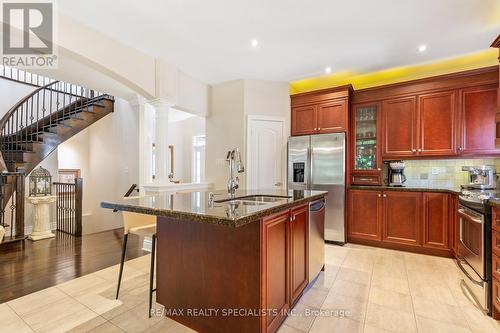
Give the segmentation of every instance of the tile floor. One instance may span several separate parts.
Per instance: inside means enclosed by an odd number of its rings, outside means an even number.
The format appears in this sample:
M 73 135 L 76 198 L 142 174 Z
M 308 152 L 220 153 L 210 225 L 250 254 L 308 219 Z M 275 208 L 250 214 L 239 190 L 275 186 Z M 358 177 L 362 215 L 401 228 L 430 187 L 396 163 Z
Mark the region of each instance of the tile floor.
M 475 309 L 460 289 L 458 271 L 451 259 L 447 259 L 355 245 L 341 247 L 326 245 L 326 269 L 302 297 L 292 313 L 278 333 L 362 332 L 500 332 L 500 323 L 484 315 Z M 0 332 L 16 333 L 23 332 L 158 332 L 186 333 L 193 331 L 167 318 L 156 317 L 148 319 L 147 312 L 149 255 L 126 262 L 120 300 L 114 299 L 118 266 L 114 266 L 11 301 L 0 305 Z

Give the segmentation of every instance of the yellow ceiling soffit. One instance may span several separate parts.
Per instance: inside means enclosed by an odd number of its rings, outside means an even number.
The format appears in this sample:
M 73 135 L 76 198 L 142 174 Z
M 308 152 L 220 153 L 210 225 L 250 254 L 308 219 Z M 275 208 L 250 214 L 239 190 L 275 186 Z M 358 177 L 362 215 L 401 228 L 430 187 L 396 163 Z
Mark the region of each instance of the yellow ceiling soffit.
M 359 74 L 351 72 L 338 72 L 338 73 L 294 81 L 290 83 L 290 94 L 294 94 L 350 84 L 356 89 L 361 89 L 389 84 L 413 80 L 428 77 L 490 66 L 498 65 L 498 49 L 491 48 L 480 52 L 454 58 L 419 65 L 405 66 L 364 74 Z

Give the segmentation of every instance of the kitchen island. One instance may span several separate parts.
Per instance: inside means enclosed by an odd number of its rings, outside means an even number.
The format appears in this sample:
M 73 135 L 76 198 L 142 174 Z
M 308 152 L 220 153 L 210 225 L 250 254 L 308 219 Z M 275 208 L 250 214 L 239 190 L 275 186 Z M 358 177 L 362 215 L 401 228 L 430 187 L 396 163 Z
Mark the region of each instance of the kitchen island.
M 299 298 L 308 283 L 308 264 L 309 202 L 323 198 L 328 193 L 323 191 L 249 191 L 241 190 L 231 197 L 225 191 L 181 194 L 154 196 L 124 199 L 117 202 L 102 202 L 101 207 L 157 216 L 157 302 L 165 306 L 165 315 L 199 332 L 276 332 L 286 317 L 288 311 Z

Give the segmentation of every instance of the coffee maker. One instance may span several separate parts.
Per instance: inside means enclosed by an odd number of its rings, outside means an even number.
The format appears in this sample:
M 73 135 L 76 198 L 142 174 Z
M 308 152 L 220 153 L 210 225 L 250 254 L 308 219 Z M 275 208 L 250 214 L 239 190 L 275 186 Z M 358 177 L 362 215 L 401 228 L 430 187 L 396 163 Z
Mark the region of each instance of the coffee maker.
M 388 180 L 389 186 L 403 186 L 403 184 L 406 180 L 406 176 L 404 175 L 404 171 L 405 165 L 404 161 L 389 161 L 388 164 Z

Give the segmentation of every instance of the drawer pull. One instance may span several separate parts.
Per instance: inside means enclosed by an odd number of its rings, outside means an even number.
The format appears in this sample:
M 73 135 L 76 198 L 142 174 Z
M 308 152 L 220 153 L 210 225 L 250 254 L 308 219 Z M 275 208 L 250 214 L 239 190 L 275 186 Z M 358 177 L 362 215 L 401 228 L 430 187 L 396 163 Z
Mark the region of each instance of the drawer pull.
M 372 179 L 368 178 L 360 178 L 357 180 L 362 181 L 372 181 Z
M 496 300 L 499 304 L 500 302 L 500 297 L 498 296 L 496 296 Z

